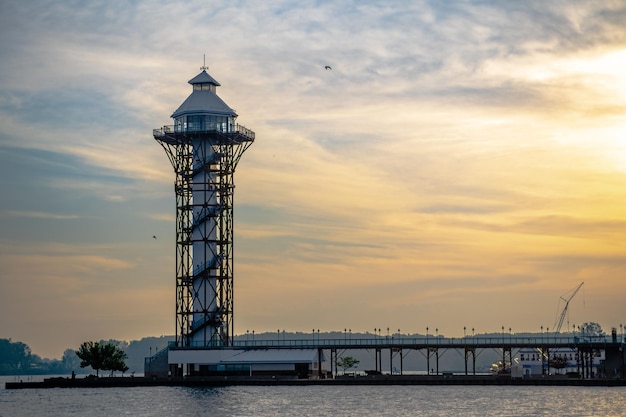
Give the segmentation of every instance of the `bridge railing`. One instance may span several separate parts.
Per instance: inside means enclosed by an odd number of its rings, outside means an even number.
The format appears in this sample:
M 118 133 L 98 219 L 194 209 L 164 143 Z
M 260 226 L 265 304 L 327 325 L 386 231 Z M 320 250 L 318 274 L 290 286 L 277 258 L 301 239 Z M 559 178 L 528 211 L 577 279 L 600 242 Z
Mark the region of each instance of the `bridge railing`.
M 338 338 L 322 338 L 312 337 L 308 339 L 290 339 L 279 337 L 275 339 L 256 339 L 252 336 L 244 340 L 235 340 L 230 348 L 324 348 L 347 347 L 357 348 L 380 347 L 392 346 L 397 347 L 437 347 L 462 348 L 466 346 L 481 347 L 505 346 L 522 347 L 538 347 L 554 345 L 569 345 L 602 344 L 610 342 L 607 337 L 587 337 L 554 335 L 548 336 L 523 336 L 505 335 L 503 336 L 484 336 L 452 338 L 430 336 L 410 337 L 381 337 L 359 338 L 352 337 Z

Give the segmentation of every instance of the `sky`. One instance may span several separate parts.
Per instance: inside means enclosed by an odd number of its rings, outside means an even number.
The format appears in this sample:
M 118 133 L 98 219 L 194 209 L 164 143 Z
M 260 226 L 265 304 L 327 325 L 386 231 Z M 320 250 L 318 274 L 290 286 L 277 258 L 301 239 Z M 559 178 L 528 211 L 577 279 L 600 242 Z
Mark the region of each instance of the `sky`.
M 564 329 L 595 321 L 608 332 L 626 321 L 626 1 L 577 1 L 338 1 L 306 0 L 230 1 L 94 0 L 90 1 L 2 0 L 0 8 L 0 337 L 24 342 L 39 356 L 54 358 L 90 339 L 132 340 L 175 333 L 175 224 L 174 171 L 151 130 L 172 123 L 170 116 L 192 91 L 187 81 L 198 74 L 205 58 L 209 73 L 221 84 L 216 93 L 239 114 L 238 122 L 257 133 L 255 142 L 242 157 L 235 175 L 235 333 L 274 331 L 328 331 L 426 333 L 426 327 L 448 337 L 461 337 L 465 332 L 537 332 L 554 326 L 573 288 L 585 283 L 569 304 Z

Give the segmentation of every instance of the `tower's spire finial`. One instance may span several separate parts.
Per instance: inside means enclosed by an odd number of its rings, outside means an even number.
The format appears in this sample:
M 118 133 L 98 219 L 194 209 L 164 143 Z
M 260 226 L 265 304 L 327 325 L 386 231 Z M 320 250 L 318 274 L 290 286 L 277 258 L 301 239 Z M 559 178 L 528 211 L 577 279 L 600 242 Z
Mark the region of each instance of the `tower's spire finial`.
M 203 66 L 199 68 L 202 70 L 208 70 L 208 67 L 206 65 L 206 58 L 204 53 L 203 56 Z

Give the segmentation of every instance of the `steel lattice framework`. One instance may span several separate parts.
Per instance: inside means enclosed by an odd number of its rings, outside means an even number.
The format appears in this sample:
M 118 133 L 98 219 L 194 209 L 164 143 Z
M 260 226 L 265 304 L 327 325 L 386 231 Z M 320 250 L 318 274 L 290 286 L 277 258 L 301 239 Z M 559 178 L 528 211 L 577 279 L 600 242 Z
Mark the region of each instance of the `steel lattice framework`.
M 241 156 L 254 141 L 255 133 L 238 124 L 225 131 L 216 130 L 185 132 L 175 132 L 173 125 L 154 130 L 154 138 L 162 145 L 175 171 L 176 219 L 176 345 L 182 347 L 207 346 L 230 346 L 234 335 L 233 258 L 233 210 L 234 172 Z M 198 264 L 198 259 L 204 260 L 204 264 Z

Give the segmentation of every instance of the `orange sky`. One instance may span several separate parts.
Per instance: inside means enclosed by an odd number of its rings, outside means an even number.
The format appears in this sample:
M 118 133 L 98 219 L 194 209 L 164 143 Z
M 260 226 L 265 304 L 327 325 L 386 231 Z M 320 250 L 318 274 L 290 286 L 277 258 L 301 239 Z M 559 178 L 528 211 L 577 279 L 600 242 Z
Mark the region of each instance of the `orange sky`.
M 626 264 L 626 37 L 624 4 L 607 1 L 563 5 L 518 3 L 488 5 L 478 2 L 359 3 L 355 5 L 281 2 L 207 5 L 202 2 L 94 2 L 77 12 L 62 4 L 7 2 L 0 6 L 3 69 L 0 73 L 0 185 L 3 197 L 0 208 L 0 337 L 26 342 L 37 355 L 60 358 L 64 349 L 92 339 L 130 339 L 174 333 L 174 173 L 162 149 L 152 138 L 152 129 L 171 123 L 170 115 L 191 92 L 187 81 L 197 74 L 205 53 L 210 74 L 221 83 L 217 94 L 239 113 L 238 122 L 256 131 L 256 141 L 241 159 L 235 177 L 235 332 L 276 331 L 400 329 L 402 333 L 424 333 L 427 326 L 447 336 L 462 336 L 464 326 L 480 332 L 531 331 L 555 325 L 560 297 L 584 281 L 585 285 L 570 305 L 568 323 L 599 322 L 607 332 L 625 322 Z

